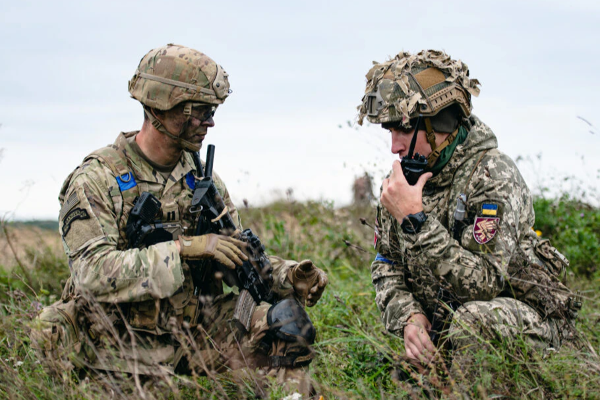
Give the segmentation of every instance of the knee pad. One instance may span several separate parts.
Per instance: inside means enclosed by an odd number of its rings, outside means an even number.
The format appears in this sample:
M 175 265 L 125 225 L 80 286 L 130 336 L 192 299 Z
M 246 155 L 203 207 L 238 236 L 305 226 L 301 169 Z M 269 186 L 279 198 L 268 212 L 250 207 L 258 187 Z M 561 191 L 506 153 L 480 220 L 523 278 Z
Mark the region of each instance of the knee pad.
M 308 315 L 304 309 L 295 298 L 287 298 L 271 306 L 267 314 L 267 321 L 270 333 L 279 339 L 288 342 L 297 342 L 306 343 L 309 345 L 313 345 L 316 335 L 316 331 Z
M 289 298 L 281 301 L 270 307 L 267 313 L 268 333 L 262 343 L 266 351 L 269 355 L 269 368 L 294 368 L 307 365 L 311 362 L 314 357 L 314 352 L 310 346 L 314 343 L 316 335 L 315 329 L 308 315 L 304 309 L 295 298 Z

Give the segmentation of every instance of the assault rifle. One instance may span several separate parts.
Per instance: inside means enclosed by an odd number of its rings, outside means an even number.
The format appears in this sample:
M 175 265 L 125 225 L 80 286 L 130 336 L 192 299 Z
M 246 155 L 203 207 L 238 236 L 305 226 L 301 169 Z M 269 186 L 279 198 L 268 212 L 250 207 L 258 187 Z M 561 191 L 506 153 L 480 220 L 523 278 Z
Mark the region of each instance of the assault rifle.
M 128 240 L 128 248 L 138 248 L 144 245 L 149 246 L 156 243 L 167 241 L 172 239 L 172 235 L 164 229 L 160 221 L 155 220 L 161 208 L 161 202 L 155 196 L 148 192 L 144 192 L 134 200 L 134 206 L 131 211 L 126 225 L 126 236 Z
M 248 332 L 250 325 L 251 317 L 257 304 L 263 301 L 271 302 L 274 296 L 271 290 L 272 282 L 272 267 L 260 240 L 250 229 L 246 229 L 237 238 L 247 244 L 246 253 L 249 259 L 240 266 L 236 266 L 234 275 L 228 270 L 222 266 L 218 266 L 219 271 L 223 274 L 223 280 L 230 286 L 238 286 L 240 293 L 234 312 L 233 320 L 238 323 Z M 200 213 L 194 235 L 199 235 L 211 233 L 227 235 L 234 234 L 237 228 L 212 179 L 215 145 L 208 145 L 207 156 L 202 178 L 196 181 L 191 206 L 191 213 Z M 194 158 L 198 172 L 203 173 L 198 153 L 194 153 Z M 205 273 L 201 280 L 206 281 L 208 277 Z M 202 282 L 198 282 L 197 287 L 202 287 Z
M 249 228 L 236 237 L 247 244 L 246 251 L 248 258 L 241 266 L 236 266 L 235 273 L 221 265 L 217 265 L 216 269 L 221 273 L 226 284 L 240 288 L 240 294 L 234 312 L 233 320 L 240 323 L 244 329 L 249 330 L 251 317 L 257 304 L 263 301 L 271 302 L 274 296 L 271 290 L 272 282 L 272 267 L 260 240 Z M 227 235 L 235 234 L 237 228 L 212 179 L 215 146 L 209 144 L 204 172 L 202 169 L 198 153 L 193 153 L 198 173 L 203 176 L 195 182 L 191 208 L 191 213 L 200 213 L 195 230 L 195 236 L 212 233 Z M 128 242 L 128 248 L 138 248 L 144 245 L 148 246 L 173 239 L 173 236 L 157 218 L 161 207 L 161 202 L 149 192 L 143 192 L 135 201 L 126 226 L 126 235 Z M 190 262 L 196 295 L 208 292 L 209 278 L 212 269 L 208 262 Z

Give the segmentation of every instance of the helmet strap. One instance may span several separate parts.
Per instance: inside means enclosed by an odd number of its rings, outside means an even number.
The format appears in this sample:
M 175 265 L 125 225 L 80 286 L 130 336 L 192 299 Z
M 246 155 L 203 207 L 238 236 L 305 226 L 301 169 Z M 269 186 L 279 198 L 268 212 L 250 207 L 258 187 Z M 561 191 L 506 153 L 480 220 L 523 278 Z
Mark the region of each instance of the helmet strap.
M 429 141 L 432 148 L 432 152 L 427 158 L 427 168 L 430 169 L 434 166 L 440 155 L 443 149 L 450 145 L 456 138 L 458 134 L 459 128 L 457 127 L 453 132 L 449 134 L 445 140 L 439 146 L 435 147 L 435 140 L 433 142 Z M 435 139 L 435 134 L 432 129 L 432 134 Z M 431 125 L 429 122 L 429 128 Z M 427 121 L 426 124 L 427 127 Z
M 187 103 L 184 107 L 183 114 L 187 116 L 178 135 L 175 135 L 168 131 L 164 125 L 163 125 L 150 107 L 144 106 L 144 111 L 152 125 L 156 130 L 174 140 L 184 149 L 194 152 L 199 152 L 201 145 L 196 145 L 186 140 L 182 139 L 181 136 L 187 127 L 191 116 L 191 103 Z
M 435 134 L 432 127 L 431 121 L 429 117 L 425 117 L 424 120 L 426 131 L 426 136 L 427 140 L 430 145 L 432 152 L 435 151 L 436 145 L 436 141 Z

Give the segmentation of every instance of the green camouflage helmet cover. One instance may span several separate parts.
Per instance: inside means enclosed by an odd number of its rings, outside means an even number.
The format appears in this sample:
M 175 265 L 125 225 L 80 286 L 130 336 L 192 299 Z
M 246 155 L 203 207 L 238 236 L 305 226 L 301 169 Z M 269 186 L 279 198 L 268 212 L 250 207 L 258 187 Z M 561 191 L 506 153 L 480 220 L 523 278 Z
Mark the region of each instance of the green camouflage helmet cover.
M 365 115 L 371 123 L 378 124 L 399 121 L 406 128 L 410 128 L 410 120 L 419 116 L 434 116 L 441 110 L 453 104 L 459 104 L 464 116 L 469 116 L 472 108 L 470 95 L 479 96 L 479 81 L 475 79 L 470 79 L 468 66 L 459 60 L 453 60 L 444 51 L 424 50 L 415 55 L 403 51 L 385 63 L 373 62 L 374 65 L 366 75 L 367 81 L 365 94 L 359 107 L 358 123 L 362 125 Z
M 129 82 L 129 91 L 131 96 L 146 106 L 160 110 L 168 110 L 183 102 L 206 103 L 216 105 L 222 104 L 230 93 L 230 86 L 228 80 L 228 75 L 223 68 L 206 55 L 196 50 L 179 45 L 169 44 L 165 46 L 154 49 L 147 53 L 141 60 L 133 77 Z

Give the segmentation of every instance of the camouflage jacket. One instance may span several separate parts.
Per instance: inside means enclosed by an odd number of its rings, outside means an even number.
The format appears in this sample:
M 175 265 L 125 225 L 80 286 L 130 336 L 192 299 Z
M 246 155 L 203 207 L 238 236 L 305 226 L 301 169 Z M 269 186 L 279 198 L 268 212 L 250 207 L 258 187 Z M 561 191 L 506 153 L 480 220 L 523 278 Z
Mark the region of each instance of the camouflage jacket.
M 434 177 L 427 182 L 423 191 L 423 208 L 428 217 L 418 234 L 405 234 L 398 223 L 383 206 L 379 205 L 377 212 L 376 246 L 378 254 L 371 266 L 372 280 L 376 289 L 376 302 L 387 330 L 402 337 L 405 323 L 413 314 L 422 313 L 431 321 L 437 300 L 461 304 L 471 301 L 489 300 L 499 296 L 521 297 L 534 296 L 534 303 L 539 303 L 539 293 L 532 294 L 539 286 L 524 286 L 518 279 L 511 283 L 511 275 L 526 278 L 523 268 L 544 269 L 537 250 L 543 247 L 549 257 L 563 257 L 556 250 L 540 240 L 532 229 L 535 220 L 531 194 L 516 165 L 510 158 L 498 150 L 496 137 L 491 130 L 473 115 L 468 122 L 469 133 L 467 139 L 457 146 L 448 164 Z M 466 217 L 455 236 L 454 231 L 457 197 L 462 193 L 466 194 Z M 565 290 L 558 280 L 549 274 L 548 278 Z M 560 297 L 563 306 L 569 298 Z M 553 310 L 543 310 L 546 315 L 552 314 Z M 542 308 L 552 306 L 546 303 Z
M 195 312 L 192 280 L 188 265 L 180 259 L 175 242 L 171 240 L 140 249 L 127 249 L 125 229 L 134 198 L 146 190 L 161 200 L 161 218 L 164 226 L 174 234 L 193 234 L 194 219 L 190 211 L 196 168 L 191 153 L 185 152 L 166 180 L 129 146 L 137 132 L 120 134 L 114 144 L 94 152 L 65 180 L 60 198 L 62 207 L 59 218 L 59 229 L 69 261 L 71 276 L 65 292 L 91 294 L 110 314 L 114 304 L 119 304 L 119 314 L 124 315 L 132 328 L 157 335 L 170 332 L 170 324 Z M 286 278 L 291 263 L 273 257 L 275 291 L 282 295 L 289 294 L 293 290 Z M 222 180 L 214 173 L 214 181 L 233 219 L 241 226 L 239 215 Z M 115 151 L 121 154 L 128 165 L 115 166 L 113 162 Z M 215 281 L 210 295 L 216 296 L 223 292 L 221 281 Z

